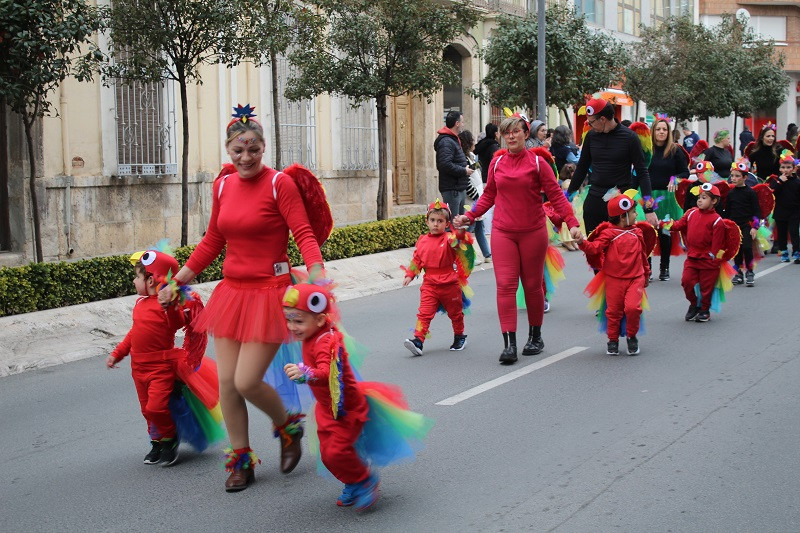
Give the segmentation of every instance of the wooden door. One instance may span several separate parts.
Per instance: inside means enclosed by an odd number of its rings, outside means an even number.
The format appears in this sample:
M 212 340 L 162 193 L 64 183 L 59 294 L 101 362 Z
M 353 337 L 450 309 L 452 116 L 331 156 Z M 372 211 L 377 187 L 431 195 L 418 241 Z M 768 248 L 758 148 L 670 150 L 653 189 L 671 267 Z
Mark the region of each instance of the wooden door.
M 409 96 L 393 98 L 393 122 L 392 126 L 394 143 L 393 150 L 393 197 L 395 204 L 409 204 L 414 202 L 414 179 L 413 156 L 412 111 L 412 103 Z

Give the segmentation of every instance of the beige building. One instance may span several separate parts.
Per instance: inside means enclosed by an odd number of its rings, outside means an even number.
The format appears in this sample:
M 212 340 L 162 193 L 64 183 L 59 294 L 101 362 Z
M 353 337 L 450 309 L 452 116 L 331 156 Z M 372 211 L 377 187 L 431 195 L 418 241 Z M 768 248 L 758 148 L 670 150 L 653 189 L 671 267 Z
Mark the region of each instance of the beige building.
M 103 86 L 99 81 L 83 84 L 69 78 L 50 98 L 57 115 L 43 119 L 36 128 L 34 146 L 38 160 L 36 186 L 40 210 L 44 260 L 53 261 L 132 252 L 166 238 L 179 245 L 181 217 L 180 178 L 181 129 L 180 106 L 176 84 Z M 283 139 L 282 164 L 298 161 L 312 169 L 325 186 L 337 226 L 375 220 L 377 187 L 377 128 L 374 101 L 354 109 L 346 99 L 324 95 L 301 103 L 280 100 L 280 129 Z M 389 111 L 389 174 L 390 216 L 423 213 L 425 205 L 439 195 L 433 141 L 448 109 L 461 109 L 467 126 L 477 136 L 494 111 L 463 93 L 465 87 L 478 86 L 485 68 L 475 56 L 500 12 L 525 13 L 523 0 L 476 1 L 486 18 L 467 35 L 447 48 L 444 55 L 461 69 L 462 83 L 445 89 L 431 101 L 405 96 L 391 100 Z M 189 87 L 189 243 L 197 243 L 206 228 L 211 208 L 211 186 L 222 164 L 228 160 L 223 144 L 223 133 L 235 104 L 252 103 L 269 139 L 274 136 L 270 69 L 241 65 L 230 70 L 221 66 L 206 66 L 202 72 L 203 85 Z M 23 131 L 19 118 L 3 109 L 0 113 L 0 266 L 24 265 L 33 259 L 33 227 L 28 186 L 28 166 Z M 290 75 L 288 62 L 281 59 L 278 70 L 280 87 Z M 263 163 L 270 165 L 276 160 L 269 147 Z

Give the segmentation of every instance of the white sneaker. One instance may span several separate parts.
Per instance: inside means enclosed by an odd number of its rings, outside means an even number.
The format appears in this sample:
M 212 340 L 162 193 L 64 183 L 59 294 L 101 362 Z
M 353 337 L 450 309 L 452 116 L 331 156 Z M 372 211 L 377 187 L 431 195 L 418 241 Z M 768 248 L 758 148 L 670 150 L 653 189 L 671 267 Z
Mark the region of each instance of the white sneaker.
M 485 263 L 492 263 L 492 258 L 490 255 L 489 257 L 485 257 L 483 261 Z

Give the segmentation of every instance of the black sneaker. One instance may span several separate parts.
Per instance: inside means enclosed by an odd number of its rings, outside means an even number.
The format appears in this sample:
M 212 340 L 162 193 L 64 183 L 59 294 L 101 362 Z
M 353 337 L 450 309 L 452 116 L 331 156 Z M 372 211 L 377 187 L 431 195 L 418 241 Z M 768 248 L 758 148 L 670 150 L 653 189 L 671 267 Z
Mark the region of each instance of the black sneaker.
M 161 462 L 162 450 L 161 443 L 158 441 L 151 441 L 152 448 L 150 452 L 145 456 L 144 460 L 144 464 L 151 465 L 157 464 Z
M 695 320 L 697 322 L 706 322 L 710 320 L 710 313 L 708 310 L 702 311 L 702 310 L 697 313 Z
M 695 319 L 699 313 L 700 312 L 700 308 L 690 305 L 690 306 L 685 316 L 685 321 L 691 321 Z
M 169 440 L 165 440 L 161 442 L 161 457 L 162 467 L 168 467 L 174 465 L 178 460 L 178 450 L 179 442 L 177 438 Z
M 666 281 L 670 280 L 670 276 L 669 269 L 661 269 L 660 271 L 659 280 L 662 281 Z
M 627 342 L 628 354 L 629 356 L 633 356 L 639 354 L 640 352 L 638 340 L 636 336 L 632 336 L 627 338 Z
M 737 271 L 731 280 L 732 284 L 736 285 L 743 284 L 744 282 L 743 276 L 741 272 L 742 271 Z
M 405 340 L 404 345 L 413 355 L 418 356 L 423 356 L 423 342 L 415 337 L 414 338 Z
M 619 345 L 618 341 L 608 341 L 606 354 L 609 355 L 615 356 L 619 355 Z
M 456 335 L 455 334 L 453 344 L 448 348 L 452 351 L 460 351 L 464 349 L 466 343 L 467 335 L 462 334 L 460 335 Z
M 745 275 L 746 285 L 746 286 L 750 287 L 754 286 L 754 282 L 755 278 L 754 272 L 752 270 L 748 270 Z

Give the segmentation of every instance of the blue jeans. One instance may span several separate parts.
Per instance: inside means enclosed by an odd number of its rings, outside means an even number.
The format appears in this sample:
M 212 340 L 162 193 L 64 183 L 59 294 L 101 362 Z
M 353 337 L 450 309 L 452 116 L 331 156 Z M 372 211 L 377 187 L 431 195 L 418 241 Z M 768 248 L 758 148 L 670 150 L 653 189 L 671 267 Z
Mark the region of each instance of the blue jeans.
M 477 220 L 474 225 L 470 228 L 470 232 L 474 230 L 475 237 L 479 246 L 481 250 L 482 255 L 486 258 L 491 256 L 491 251 L 485 235 L 484 224 L 484 220 Z
M 464 205 L 466 201 L 466 191 L 445 190 L 439 192 L 441 193 L 443 202 L 447 204 L 453 217 L 464 214 L 465 210 Z

